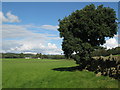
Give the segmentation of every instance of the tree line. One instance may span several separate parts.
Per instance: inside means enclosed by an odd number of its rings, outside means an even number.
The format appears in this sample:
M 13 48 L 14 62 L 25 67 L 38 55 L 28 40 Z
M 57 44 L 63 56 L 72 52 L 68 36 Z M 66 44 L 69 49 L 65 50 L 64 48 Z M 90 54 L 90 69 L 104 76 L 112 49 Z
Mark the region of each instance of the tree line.
M 112 54 L 112 55 L 116 55 L 120 54 L 120 47 L 115 47 L 117 48 L 108 49 L 108 50 L 105 48 L 96 49 L 92 54 L 92 56 L 108 56 Z
M 49 59 L 65 59 L 67 58 L 63 55 L 46 55 L 41 53 L 37 53 L 35 56 L 35 54 L 31 54 L 17 53 L 2 53 L 1 57 L 4 58 L 23 58 L 27 57 L 34 58 Z M 120 47 L 115 47 L 117 48 L 108 49 L 108 50 L 105 48 L 100 48 L 95 50 L 92 54 L 93 58 L 95 56 L 108 56 L 112 54 L 113 55 L 119 55 L 120 53 Z M 74 55 L 73 54 L 70 58 L 72 59 Z
M 64 55 L 47 55 L 39 53 L 35 54 L 31 54 L 17 53 L 2 53 L 1 58 L 33 58 L 46 59 L 65 59 Z

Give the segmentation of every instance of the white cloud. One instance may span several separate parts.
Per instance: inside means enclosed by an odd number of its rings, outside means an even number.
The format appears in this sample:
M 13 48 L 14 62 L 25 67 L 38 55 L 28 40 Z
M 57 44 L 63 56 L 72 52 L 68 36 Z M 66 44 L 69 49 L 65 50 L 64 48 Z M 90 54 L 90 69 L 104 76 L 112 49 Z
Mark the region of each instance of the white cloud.
M 35 28 L 33 29 L 37 28 L 37 26 L 35 27 L 34 25 L 34 27 L 31 25 L 15 25 L 3 24 L 2 27 L 2 31 L 0 31 L 1 34 L 2 32 L 2 38 L 32 38 L 30 37 L 45 39 L 45 38 L 48 39 L 56 39 L 57 40 L 62 39 L 60 37 L 54 34 L 50 34 L 46 33 L 43 34 L 35 32 L 36 30 L 33 31 L 29 29 L 31 28 Z
M 118 42 L 115 38 L 114 36 L 113 38 L 111 38 L 105 41 L 107 42 L 102 46 L 105 47 L 108 49 L 111 49 L 117 47 L 118 47 Z
M 48 25 L 44 25 L 40 26 L 40 28 L 50 30 L 57 30 L 58 28 L 58 26 Z
M 25 40 L 18 40 L 20 41 L 16 40 L 4 40 L 2 44 L 3 45 L 2 52 L 8 52 L 19 53 L 23 52 L 21 53 L 29 53 L 27 52 L 35 53 L 50 54 L 61 54 L 62 52 L 62 50 L 55 45 L 57 44 L 51 43 L 46 43 L 48 42 L 44 43 L 42 41 L 42 44 L 40 40 L 36 41 L 38 40 L 31 41 Z
M 11 25 L 2 25 L 2 34 L 3 38 L 18 38 L 25 37 L 29 35 L 32 35 L 33 33 L 29 31 L 25 28 L 23 26 Z
M 12 12 L 9 12 L 5 15 L 7 16 L 8 22 L 20 22 L 20 21 L 18 17 L 19 16 L 16 16 L 12 14 L 10 13 Z
M 120 47 L 120 44 L 117 45 Z
M 7 22 L 8 20 L 7 19 L 1 11 L 0 14 L 0 22 L 1 20 L 0 24 L 3 22 Z
M 24 54 L 36 54 L 38 53 L 30 52 L 24 52 Z
M 53 54 L 59 54 L 63 51 L 61 49 L 56 46 L 56 44 L 52 43 L 50 43 L 51 41 L 56 40 L 60 40 L 59 36 L 55 35 L 56 34 L 40 33 L 36 33 L 40 31 L 36 31 L 39 29 L 41 29 L 52 30 L 57 31 L 58 26 L 48 25 L 34 26 L 36 25 L 16 25 L 5 24 L 1 25 L 0 26 L 2 26 L 2 29 L 0 29 L 1 31 L 0 30 L 0 35 L 2 35 L 2 38 L 3 42 L 1 42 L 2 48 L 1 52 L 6 52 L 21 53 L 21 52 L 28 53 L 36 53 Z M 10 22 L 8 23 L 20 22 L 20 20 L 18 16 L 14 15 L 10 12 L 8 12 L 5 14 L 2 12 L 0 12 L 0 21 L 3 21 L 0 24 L 3 22 Z M 29 29 L 34 29 L 32 28 L 36 29 L 35 31 Z
M 61 54 L 63 52 L 60 47 L 59 49 L 55 43 L 51 43 L 51 41 L 57 40 L 58 43 L 60 39 L 61 40 L 63 39 L 61 39 L 56 35 L 52 34 L 40 33 L 33 32 L 30 28 L 34 28 L 33 27 L 33 25 L 15 25 L 3 24 L 2 27 L 2 34 L 3 42 L 2 44 L 3 48 L 2 52 L 25 52 L 23 53 L 27 52 L 36 53 L 53 54 Z M 115 37 L 110 39 L 106 40 L 106 43 L 102 46 L 107 47 L 107 49 L 110 49 L 118 46 L 117 35 Z M 35 29 L 36 27 L 37 29 L 37 26 L 34 26 Z
M 118 33 L 117 35 L 114 35 L 114 37 L 118 37 Z
M 3 12 L 0 12 L 0 21 L 5 22 L 13 23 L 15 22 L 19 22 L 22 21 L 18 18 L 19 17 L 14 15 L 10 12 L 7 12 L 6 15 L 6 17 Z
M 18 43 L 17 42 L 15 46 L 12 46 L 12 42 L 11 41 L 11 46 L 7 47 L 6 51 L 4 47 L 4 52 L 8 52 L 21 53 L 19 52 L 26 53 L 35 53 L 50 54 L 61 54 L 62 52 L 62 50 L 55 45 L 57 44 L 48 43 L 48 44 L 36 42 L 37 41 L 30 42 L 26 41 L 24 42 Z
M 52 49 L 56 49 L 58 47 L 54 44 L 48 43 L 48 48 Z
M 27 28 L 31 27 L 30 25 L 29 27 L 26 25 L 15 25 L 3 24 L 2 27 L 2 38 L 37 38 L 46 39 L 50 39 L 48 38 L 53 39 L 54 38 L 55 39 L 59 39 L 59 38 L 55 36 L 57 35 L 52 34 L 43 33 L 45 34 L 38 33 L 35 33 L 35 29 L 34 32 Z M 55 37 L 50 37 L 50 36 L 54 36 Z
M 2 27 L 2 37 L 3 41 L 2 44 L 3 48 L 2 52 L 11 52 L 18 53 L 25 52 L 23 53 L 27 52 L 36 53 L 53 54 L 60 54 L 62 52 L 61 49 L 56 46 L 56 44 L 52 43 L 49 42 L 55 40 L 60 40 L 60 38 L 56 35 L 53 34 L 39 33 L 32 32 L 32 30 L 29 30 L 31 26 L 29 25 L 14 25 L 4 24 Z

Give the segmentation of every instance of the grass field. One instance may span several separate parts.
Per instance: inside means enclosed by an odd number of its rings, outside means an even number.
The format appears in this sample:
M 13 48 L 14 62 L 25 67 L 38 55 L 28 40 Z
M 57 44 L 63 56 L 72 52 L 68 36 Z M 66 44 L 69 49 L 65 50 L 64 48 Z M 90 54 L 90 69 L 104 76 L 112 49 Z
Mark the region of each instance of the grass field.
M 97 77 L 93 72 L 83 71 L 64 71 L 65 68 L 70 67 L 76 66 L 75 62 L 71 60 L 49 60 L 45 59 L 41 60 L 35 59 L 3 59 L 2 68 L 3 66 L 2 77 L 2 82 L 3 88 L 118 88 L 118 81 L 110 78 L 109 77 L 101 76 Z M 60 69 L 57 69 L 58 68 Z

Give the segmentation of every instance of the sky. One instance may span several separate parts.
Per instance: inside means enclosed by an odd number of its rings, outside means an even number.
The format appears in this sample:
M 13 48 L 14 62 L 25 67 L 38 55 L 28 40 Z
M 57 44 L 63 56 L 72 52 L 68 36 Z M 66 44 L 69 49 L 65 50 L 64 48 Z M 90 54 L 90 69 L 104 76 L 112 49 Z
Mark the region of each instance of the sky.
M 2 48 L 1 52 L 7 53 L 5 52 L 20 53 L 32 53 L 37 54 L 35 53 L 50 54 L 59 54 L 63 53 L 61 45 L 62 44 L 62 40 L 59 36 L 59 32 L 56 30 L 59 28 L 58 25 L 59 24 L 58 19 L 62 19 L 66 16 L 70 15 L 73 11 L 82 9 L 83 8 L 87 5 L 91 4 L 93 3 L 91 2 L 15 2 L 3 2 L 2 5 L 2 11 L 0 11 L 0 15 L 2 16 L 0 19 L 1 21 L 2 19 Z M 115 35 L 114 38 L 109 39 L 109 38 L 106 39 L 106 43 L 102 46 L 109 48 L 107 49 L 113 48 L 118 46 L 118 35 Z M 114 9 L 116 12 L 117 18 L 118 16 L 118 3 L 116 2 L 103 2 L 105 3 L 99 2 L 94 2 L 93 4 L 94 4 L 97 6 L 102 4 L 106 7 L 110 7 Z
M 83 2 L 83 0 L 2 0 L 2 2 Z M 84 2 L 119 2 L 119 0 L 84 0 Z

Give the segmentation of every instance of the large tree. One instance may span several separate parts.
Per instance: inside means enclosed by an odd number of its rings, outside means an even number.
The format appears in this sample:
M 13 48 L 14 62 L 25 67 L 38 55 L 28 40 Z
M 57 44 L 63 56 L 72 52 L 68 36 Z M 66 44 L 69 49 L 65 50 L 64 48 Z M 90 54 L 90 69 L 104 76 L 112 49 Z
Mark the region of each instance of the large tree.
M 59 20 L 59 26 L 58 30 L 60 33 L 60 37 L 63 38 L 62 46 L 62 50 L 63 50 L 66 57 L 69 58 L 74 52 L 75 54 L 74 60 L 75 59 L 77 64 L 85 64 L 86 61 L 91 59 L 91 54 L 96 48 L 105 43 L 105 38 L 107 37 L 112 38 L 116 33 L 117 35 L 117 24 L 116 20 L 117 20 L 116 16 L 116 12 L 112 8 L 108 7 L 104 7 L 103 5 L 100 5 L 96 7 L 95 6 L 94 4 L 90 4 L 92 5 L 87 5 L 87 6 L 80 10 L 77 10 L 72 13 L 69 16 L 65 17 L 61 20 Z

